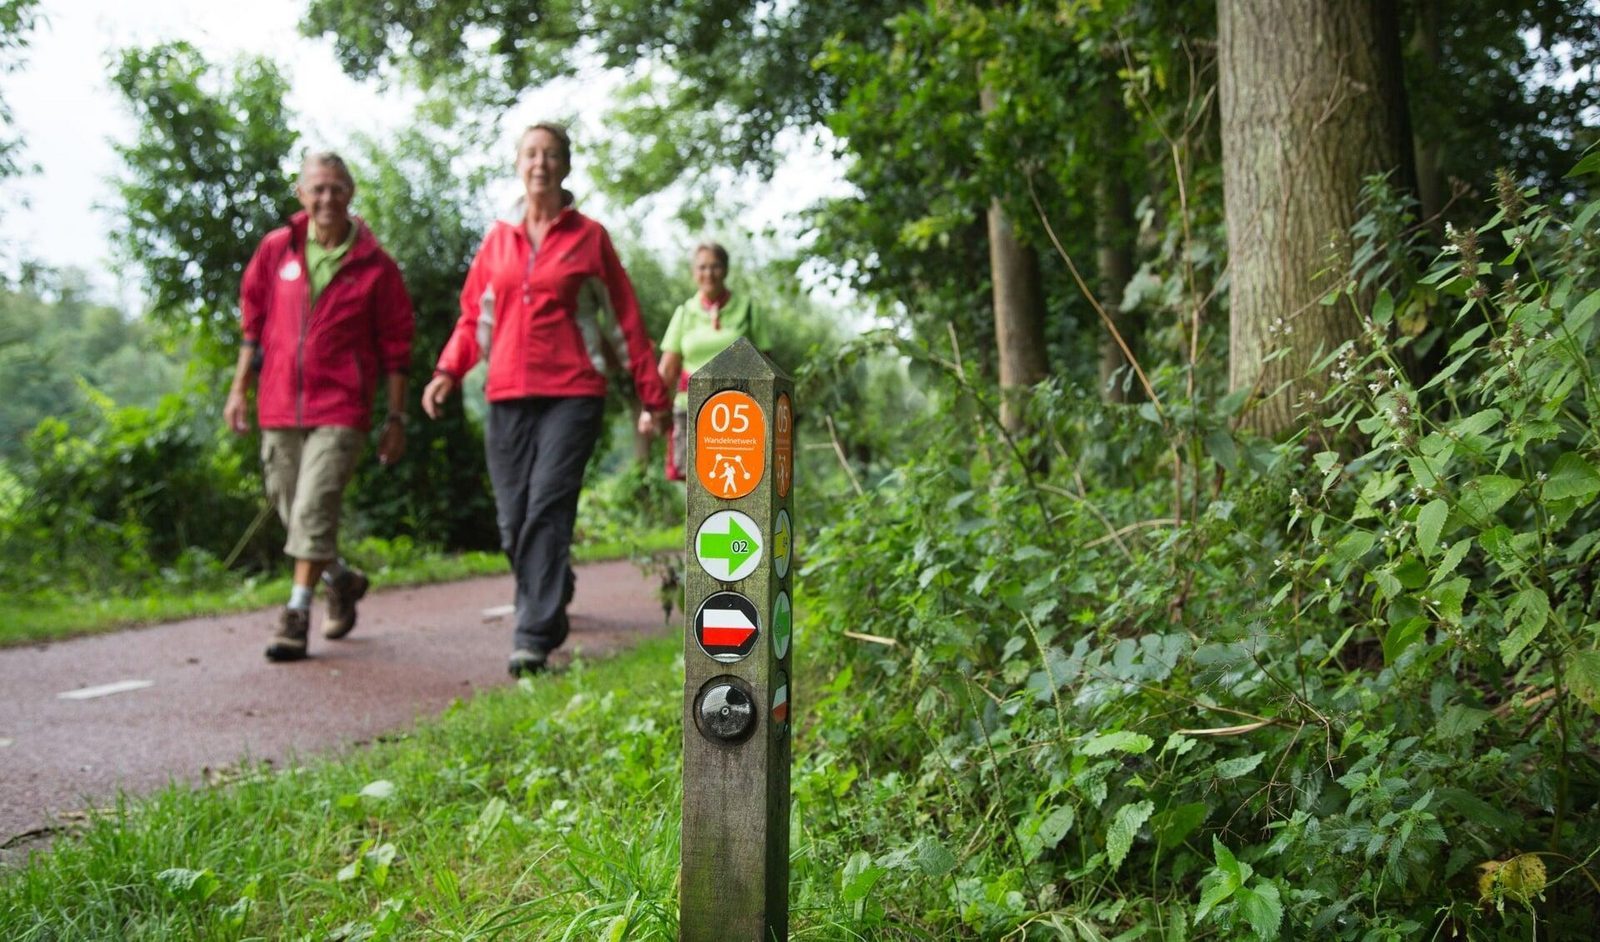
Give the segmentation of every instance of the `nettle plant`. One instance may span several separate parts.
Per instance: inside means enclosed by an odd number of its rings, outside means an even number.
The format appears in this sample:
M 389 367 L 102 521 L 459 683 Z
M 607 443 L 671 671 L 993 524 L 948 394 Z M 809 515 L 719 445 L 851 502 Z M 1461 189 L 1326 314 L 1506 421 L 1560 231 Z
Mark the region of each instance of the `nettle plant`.
M 1567 209 L 1529 203 L 1534 194 L 1501 177 L 1495 216 L 1477 230 L 1448 230 L 1449 245 L 1420 280 L 1362 310 L 1365 332 L 1328 359 L 1334 375 L 1318 439 L 1345 445 L 1313 456 L 1319 478 L 1290 493 L 1296 547 L 1274 562 L 1288 575 L 1273 602 L 1295 623 L 1338 617 L 1347 627 L 1319 660 L 1343 670 L 1325 698 L 1343 738 L 1334 768 L 1347 805 L 1329 817 L 1297 814 L 1286 829 L 1334 856 L 1320 871 L 1375 864 L 1353 875 L 1369 894 L 1434 905 L 1431 922 L 1449 933 L 1493 926 L 1531 930 L 1538 923 L 1588 932 L 1600 898 L 1591 867 L 1600 851 L 1600 615 L 1600 428 L 1596 336 L 1600 299 L 1599 201 Z M 1440 366 L 1418 371 L 1409 337 L 1422 334 L 1420 310 L 1455 305 Z M 1353 274 L 1330 301 L 1350 304 L 1371 284 L 1371 269 Z

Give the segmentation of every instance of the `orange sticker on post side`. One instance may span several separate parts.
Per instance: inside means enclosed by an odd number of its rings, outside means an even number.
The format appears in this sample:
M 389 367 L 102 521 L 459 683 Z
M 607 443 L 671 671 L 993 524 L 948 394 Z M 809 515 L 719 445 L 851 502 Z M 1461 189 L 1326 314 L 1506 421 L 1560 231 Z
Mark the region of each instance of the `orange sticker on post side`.
M 785 393 L 779 395 L 776 406 L 774 450 L 775 482 L 779 498 L 788 498 L 793 472 L 793 418 L 789 396 Z
M 760 482 L 764 473 L 767 430 L 765 417 L 758 403 L 748 394 L 735 390 L 724 390 L 708 398 L 699 411 L 696 422 L 696 477 L 709 493 L 724 499 L 738 499 L 751 493 Z

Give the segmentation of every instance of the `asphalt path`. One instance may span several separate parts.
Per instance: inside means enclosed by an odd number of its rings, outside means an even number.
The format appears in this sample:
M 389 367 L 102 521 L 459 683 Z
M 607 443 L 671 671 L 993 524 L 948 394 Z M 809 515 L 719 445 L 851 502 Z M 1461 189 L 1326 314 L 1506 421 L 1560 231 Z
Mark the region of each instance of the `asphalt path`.
M 511 683 L 504 666 L 511 647 L 512 580 L 507 576 L 389 590 L 376 586 L 360 604 L 357 628 L 344 640 L 330 643 L 320 636 L 324 599 L 318 594 L 307 661 L 273 665 L 262 657 L 278 610 L 205 618 L 0 651 L 0 857 L 12 859 L 42 845 L 89 810 L 113 805 L 119 793 L 139 795 L 173 782 L 199 784 L 224 780 L 243 763 L 269 761 L 283 767 L 297 756 L 337 752 L 409 726 L 482 689 Z M 596 657 L 667 630 L 654 582 L 628 562 L 579 566 L 569 641 L 552 659 L 557 668 L 576 652 Z

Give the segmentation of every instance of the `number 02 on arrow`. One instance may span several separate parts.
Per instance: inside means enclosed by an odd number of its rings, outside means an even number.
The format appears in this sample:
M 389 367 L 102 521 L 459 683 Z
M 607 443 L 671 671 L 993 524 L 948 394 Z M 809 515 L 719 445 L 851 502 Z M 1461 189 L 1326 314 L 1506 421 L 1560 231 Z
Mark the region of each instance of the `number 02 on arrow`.
M 725 510 L 711 514 L 702 523 L 697 533 L 695 544 L 696 557 L 706 573 L 719 581 L 730 582 L 741 580 L 755 572 L 763 557 L 762 530 L 749 515 L 739 511 Z

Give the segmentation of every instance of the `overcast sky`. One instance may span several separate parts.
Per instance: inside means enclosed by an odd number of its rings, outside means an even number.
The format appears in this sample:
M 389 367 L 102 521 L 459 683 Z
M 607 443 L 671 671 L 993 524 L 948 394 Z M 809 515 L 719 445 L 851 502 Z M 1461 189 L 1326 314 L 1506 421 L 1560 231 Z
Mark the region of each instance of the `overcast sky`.
M 23 161 L 39 165 L 38 171 L 7 183 L 0 232 L 8 256 L 22 255 L 58 266 L 75 265 L 98 273 L 94 280 L 109 296 L 137 305 L 137 280 L 112 272 L 107 234 L 114 223 L 112 178 L 118 171 L 112 143 L 132 141 L 136 129 L 108 80 L 110 58 L 118 49 L 176 39 L 190 40 L 215 64 L 243 54 L 264 54 L 278 63 L 294 85 L 288 103 L 305 145 L 341 148 L 357 132 L 374 133 L 407 119 L 416 96 L 403 90 L 382 91 L 350 81 L 339 70 L 327 43 L 301 37 L 295 28 L 305 0 L 252 0 L 242 3 L 220 3 L 215 0 L 42 0 L 41 22 L 30 38 L 23 70 L 0 80 L 24 143 Z M 827 159 L 811 153 L 794 159 L 771 186 L 745 191 L 759 206 L 748 222 L 754 230 L 776 225 L 783 232 L 793 213 L 840 183 L 838 173 Z M 574 89 L 535 89 L 504 123 L 509 128 L 573 111 Z M 652 247 L 670 252 L 676 238 L 659 226 L 656 233 L 641 233 Z M 30 203 L 26 209 L 16 206 L 19 194 Z
M 329 89 L 362 102 L 355 128 L 373 130 L 404 115 L 408 105 L 396 95 L 383 96 L 350 82 L 340 74 L 326 45 L 301 39 L 295 31 L 297 5 L 287 0 L 256 0 L 241 4 L 178 0 L 44 0 L 40 25 L 31 35 L 23 70 L 0 81 L 24 142 L 23 160 L 38 165 L 38 171 L 4 184 L 9 191 L 0 232 L 9 250 L 56 265 L 74 265 L 103 273 L 94 282 L 125 298 L 133 285 L 121 284 L 109 270 L 107 233 L 114 219 L 106 208 L 114 199 L 109 181 L 118 170 L 111 142 L 131 142 L 135 128 L 108 79 L 108 65 L 116 49 L 171 39 L 189 39 L 215 60 L 253 51 L 271 56 L 291 72 L 296 85 L 290 105 L 302 115 L 302 129 L 312 136 L 327 127 L 331 115 L 317 105 L 326 97 L 306 95 L 307 88 Z M 15 207 L 17 193 L 29 201 L 26 210 Z

